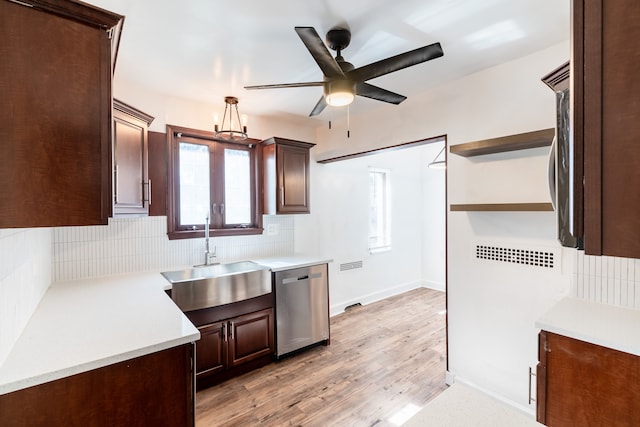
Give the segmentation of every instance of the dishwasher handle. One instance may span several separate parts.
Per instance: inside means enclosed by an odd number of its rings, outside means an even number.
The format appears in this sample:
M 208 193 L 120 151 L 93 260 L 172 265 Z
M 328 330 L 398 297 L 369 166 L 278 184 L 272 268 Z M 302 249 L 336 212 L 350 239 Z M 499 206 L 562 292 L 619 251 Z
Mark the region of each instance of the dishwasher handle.
M 291 283 L 307 281 L 307 280 L 321 278 L 323 275 L 322 271 L 318 273 L 304 275 L 297 277 L 283 278 L 282 281 L 283 284 L 287 284 Z

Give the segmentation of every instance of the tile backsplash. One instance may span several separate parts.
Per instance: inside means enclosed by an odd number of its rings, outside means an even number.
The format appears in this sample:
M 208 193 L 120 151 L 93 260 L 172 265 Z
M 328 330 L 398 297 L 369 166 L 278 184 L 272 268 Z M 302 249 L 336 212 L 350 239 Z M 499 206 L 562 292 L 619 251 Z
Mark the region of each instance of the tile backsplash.
M 576 255 L 575 266 L 575 277 L 574 296 L 591 301 L 614 305 L 640 309 L 640 259 L 585 255 L 583 251 L 575 251 Z
M 53 258 L 52 269 L 53 281 L 60 281 L 127 273 L 181 267 L 202 263 L 204 255 L 204 239 L 191 239 L 169 240 L 167 236 L 166 217 L 110 218 L 108 226 L 72 227 L 61 227 L 53 229 Z M 261 235 L 222 237 L 211 238 L 209 246 L 216 248 L 218 262 L 229 262 L 264 257 L 292 255 L 294 251 L 295 238 L 294 231 L 294 218 L 290 216 L 263 216 L 265 232 Z
M 51 248 L 52 234 L 51 229 L 43 228 L 41 229 L 0 229 L 0 365 L 1 365 L 34 311 L 51 282 Z

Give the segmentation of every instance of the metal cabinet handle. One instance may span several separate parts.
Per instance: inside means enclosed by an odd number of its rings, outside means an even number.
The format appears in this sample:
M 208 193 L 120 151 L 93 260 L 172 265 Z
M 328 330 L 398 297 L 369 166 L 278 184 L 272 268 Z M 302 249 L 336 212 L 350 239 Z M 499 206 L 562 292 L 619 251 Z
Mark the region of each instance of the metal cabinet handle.
M 283 278 L 282 281 L 283 284 L 288 284 L 298 282 L 306 281 L 316 279 L 322 277 L 323 273 L 319 272 L 321 273 L 313 273 L 306 275 Z
M 280 205 L 283 206 L 284 206 L 284 188 L 282 185 L 280 188 Z
M 117 198 L 118 196 L 118 166 L 116 163 L 114 171 L 115 180 L 114 191 L 114 203 L 117 204 L 118 202 Z
M 531 367 L 529 367 L 529 393 L 528 397 L 529 405 L 530 405 L 537 400 L 532 397 L 532 377 L 535 377 L 536 375 L 533 371 Z
M 228 341 L 227 334 L 227 330 L 226 323 L 223 323 L 222 325 L 222 329 L 223 341 L 226 342 Z
M 556 208 L 557 199 L 556 192 L 556 159 L 557 141 L 555 137 L 554 137 L 549 154 L 548 169 L 548 181 L 549 193 L 551 200 L 552 206 L 555 211 Z
M 229 335 L 230 335 L 229 339 L 232 340 L 234 339 L 234 324 L 235 323 L 231 322 L 229 324 Z
M 143 205 L 145 201 L 146 203 L 147 201 L 148 205 L 151 205 L 151 179 L 150 179 L 146 182 L 143 181 L 143 192 L 142 199 Z M 145 184 L 147 187 L 147 197 L 145 200 L 144 193 L 144 188 Z
M 224 215 L 224 212 L 225 206 L 223 202 L 220 206 L 220 215 Z

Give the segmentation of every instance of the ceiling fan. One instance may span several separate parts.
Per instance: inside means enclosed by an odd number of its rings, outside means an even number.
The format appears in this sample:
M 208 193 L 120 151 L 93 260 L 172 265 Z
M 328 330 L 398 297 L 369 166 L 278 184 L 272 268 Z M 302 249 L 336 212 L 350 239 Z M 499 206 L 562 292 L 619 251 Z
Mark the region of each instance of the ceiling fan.
M 320 86 L 324 86 L 324 93 L 311 112 L 309 116 L 315 116 L 321 113 L 327 105 L 341 106 L 350 104 L 356 95 L 398 105 L 407 97 L 370 84 L 365 81 L 443 56 L 443 51 L 439 42 L 397 55 L 357 68 L 343 58 L 341 52 L 350 44 L 351 34 L 348 29 L 340 28 L 333 29 L 328 32 L 326 38 L 329 48 L 336 51 L 335 60 L 313 27 L 295 27 L 295 30 L 317 63 L 324 75 L 323 81 L 295 83 L 276 84 L 245 86 L 245 89 L 265 89 Z

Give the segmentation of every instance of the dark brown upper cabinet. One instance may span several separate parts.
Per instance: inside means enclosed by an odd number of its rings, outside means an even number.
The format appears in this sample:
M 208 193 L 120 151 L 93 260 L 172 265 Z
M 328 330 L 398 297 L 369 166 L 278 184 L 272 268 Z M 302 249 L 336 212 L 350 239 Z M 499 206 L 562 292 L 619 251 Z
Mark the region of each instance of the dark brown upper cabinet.
M 310 213 L 309 196 L 310 189 L 309 178 L 309 162 L 310 156 L 309 151 L 315 144 L 277 137 L 272 137 L 262 142 L 264 173 L 263 189 L 264 193 L 264 214 L 274 215 L 279 214 L 300 214 Z
M 0 228 L 106 224 L 111 211 L 111 166 L 112 74 L 123 17 L 83 3 L 65 0 L 22 0 L 18 2 L 0 0 L 0 91 L 2 98 L 0 106 L 0 157 L 2 164 L 0 171 Z
M 634 42 L 640 38 L 640 4 L 634 0 L 622 0 L 617 2 L 573 0 L 572 9 L 573 13 L 571 67 L 571 86 L 574 128 L 573 132 L 575 145 L 584 147 L 584 248 L 586 254 L 640 258 L 640 167 L 640 81 L 637 77 L 640 69 L 640 44 Z
M 154 118 L 114 98 L 113 108 L 114 122 L 113 128 L 114 136 L 113 149 L 114 153 L 113 182 L 114 204 L 113 211 L 114 215 L 148 215 L 150 205 L 152 201 L 151 193 L 152 183 L 148 175 L 148 128 Z

